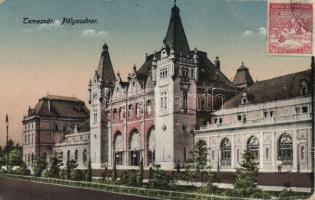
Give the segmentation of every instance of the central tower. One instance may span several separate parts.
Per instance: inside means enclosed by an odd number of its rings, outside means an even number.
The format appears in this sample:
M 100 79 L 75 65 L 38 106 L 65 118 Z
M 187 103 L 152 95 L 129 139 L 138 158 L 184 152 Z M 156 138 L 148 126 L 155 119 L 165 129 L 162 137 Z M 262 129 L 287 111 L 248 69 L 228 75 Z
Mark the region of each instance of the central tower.
M 171 17 L 166 36 L 163 42 L 162 49 L 155 56 L 152 63 L 152 71 L 156 81 L 154 90 L 155 108 L 156 154 L 156 164 L 160 164 L 163 169 L 170 169 L 174 168 L 177 161 L 184 162 L 190 157 L 189 153 L 193 146 L 190 131 L 193 126 L 196 122 L 196 98 L 194 94 L 196 94 L 196 83 L 198 75 L 197 64 L 197 51 L 190 51 L 188 43 L 181 20 L 179 8 L 175 4 L 171 11 Z
M 93 81 L 90 81 L 89 86 L 90 100 L 89 102 L 91 106 L 90 111 L 90 145 L 91 163 L 93 169 L 98 169 L 103 168 L 108 161 L 108 131 L 108 107 L 115 81 L 115 76 L 113 68 L 109 54 L 107 44 L 104 44 L 99 64 L 94 76 Z

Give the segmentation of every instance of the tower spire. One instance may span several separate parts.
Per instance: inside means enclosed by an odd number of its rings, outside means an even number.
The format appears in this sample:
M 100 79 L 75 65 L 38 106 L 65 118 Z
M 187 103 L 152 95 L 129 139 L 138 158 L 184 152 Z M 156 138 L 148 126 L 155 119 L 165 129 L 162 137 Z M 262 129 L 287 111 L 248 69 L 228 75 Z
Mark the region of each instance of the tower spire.
M 115 83 L 115 76 L 109 53 L 108 49 L 108 45 L 105 43 L 103 46 L 101 57 L 99 62 L 98 67 L 96 72 L 103 82 L 111 84 Z
M 174 0 L 174 5 L 172 9 L 171 10 L 171 16 L 168 28 L 167 33 L 163 42 L 168 49 L 174 49 L 174 50 L 176 54 L 189 55 L 190 53 L 188 42 L 185 33 L 182 23 L 180 15 L 180 10 L 176 5 L 176 0 Z

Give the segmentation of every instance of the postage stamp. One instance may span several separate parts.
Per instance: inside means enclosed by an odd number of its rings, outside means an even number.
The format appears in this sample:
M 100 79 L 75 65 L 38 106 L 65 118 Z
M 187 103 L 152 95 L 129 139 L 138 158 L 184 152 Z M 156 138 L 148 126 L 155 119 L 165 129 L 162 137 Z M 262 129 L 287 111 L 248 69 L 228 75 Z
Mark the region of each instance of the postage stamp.
M 313 5 L 312 1 L 305 1 L 293 2 L 292 0 L 282 1 L 274 1 L 268 0 L 268 21 L 267 44 L 267 53 L 270 55 L 302 55 L 306 56 L 314 54 L 313 53 Z

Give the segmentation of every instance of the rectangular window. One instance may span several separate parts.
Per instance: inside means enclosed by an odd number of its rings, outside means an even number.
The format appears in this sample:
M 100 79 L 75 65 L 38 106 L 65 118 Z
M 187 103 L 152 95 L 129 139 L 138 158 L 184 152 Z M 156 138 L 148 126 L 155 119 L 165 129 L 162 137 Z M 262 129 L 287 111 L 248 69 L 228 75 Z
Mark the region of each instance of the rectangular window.
M 297 107 L 295 108 L 296 114 L 300 114 L 301 112 L 301 111 L 300 107 Z
M 266 111 L 264 111 L 264 117 L 267 118 L 268 114 L 268 112 Z
M 129 105 L 128 108 L 128 116 L 130 119 L 133 115 L 133 105 Z
M 215 152 L 216 151 L 212 150 L 212 156 L 211 154 L 212 160 L 213 162 L 215 158 Z
M 187 91 L 183 91 L 183 95 L 182 106 L 183 111 L 185 111 L 186 113 L 187 109 Z
M 274 111 L 270 111 L 270 117 L 273 117 L 274 113 Z
M 247 116 L 245 115 L 243 115 L 243 122 L 245 123 L 247 119 Z
M 219 124 L 222 124 L 223 120 L 222 118 L 219 118 Z
M 166 110 L 167 108 L 167 93 L 168 92 L 164 91 L 160 93 L 161 95 L 160 100 L 161 102 L 160 101 L 161 110 Z
M 237 115 L 237 120 L 240 121 L 242 120 L 242 116 L 241 115 Z
M 302 109 L 302 113 L 307 113 L 308 111 L 308 107 L 307 106 L 303 106 Z
M 266 155 L 266 160 L 269 160 L 269 149 L 268 146 L 265 150 L 265 155 L 266 153 L 265 157 Z
M 185 157 L 187 156 L 186 153 L 186 149 L 185 147 L 183 151 L 184 155 L 183 153 L 184 161 L 185 163 L 187 158 Z

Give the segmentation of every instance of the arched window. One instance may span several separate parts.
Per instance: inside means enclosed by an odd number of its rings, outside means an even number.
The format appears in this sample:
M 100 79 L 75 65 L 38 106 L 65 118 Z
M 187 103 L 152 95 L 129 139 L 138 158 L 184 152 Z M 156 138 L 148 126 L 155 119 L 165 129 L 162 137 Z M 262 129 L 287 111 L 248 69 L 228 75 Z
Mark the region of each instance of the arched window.
M 141 146 L 139 132 L 136 130 L 134 130 L 131 134 L 131 136 L 129 141 L 129 145 L 130 155 L 129 153 L 130 159 L 130 164 L 133 166 L 139 165 L 140 161 L 140 154 Z
M 122 165 L 123 161 L 123 147 L 122 134 L 119 132 L 118 131 L 115 135 L 114 140 L 114 155 L 116 160 L 116 164 L 118 165 Z
M 257 138 L 258 137 L 252 136 L 248 139 L 247 144 L 247 150 L 253 153 L 256 159 L 258 160 L 259 158 L 259 142 Z
M 131 150 L 140 150 L 140 139 L 139 134 L 137 130 L 134 130 L 131 135 L 130 140 L 130 144 L 129 146 Z
M 115 152 L 121 151 L 123 150 L 122 137 L 121 133 L 120 132 L 116 134 L 114 142 L 114 148 Z
M 153 163 L 154 163 L 155 159 L 155 143 L 156 145 L 155 140 L 155 128 L 153 128 L 155 127 L 151 128 L 148 134 L 148 164 Z
M 290 135 L 286 133 L 285 133 L 281 135 L 278 141 L 278 160 L 282 161 L 282 164 L 285 165 L 292 165 L 293 161 L 293 152 L 292 143 L 292 139 Z
M 78 160 L 78 150 L 75 150 L 75 155 L 74 155 L 76 163 Z
M 221 147 L 221 165 L 224 166 L 230 166 L 231 164 L 231 144 L 229 139 L 228 138 L 224 138 L 221 142 L 220 149 Z
M 83 160 L 84 166 L 86 164 L 87 160 L 87 151 L 85 148 L 83 151 L 83 156 L 82 154 Z

